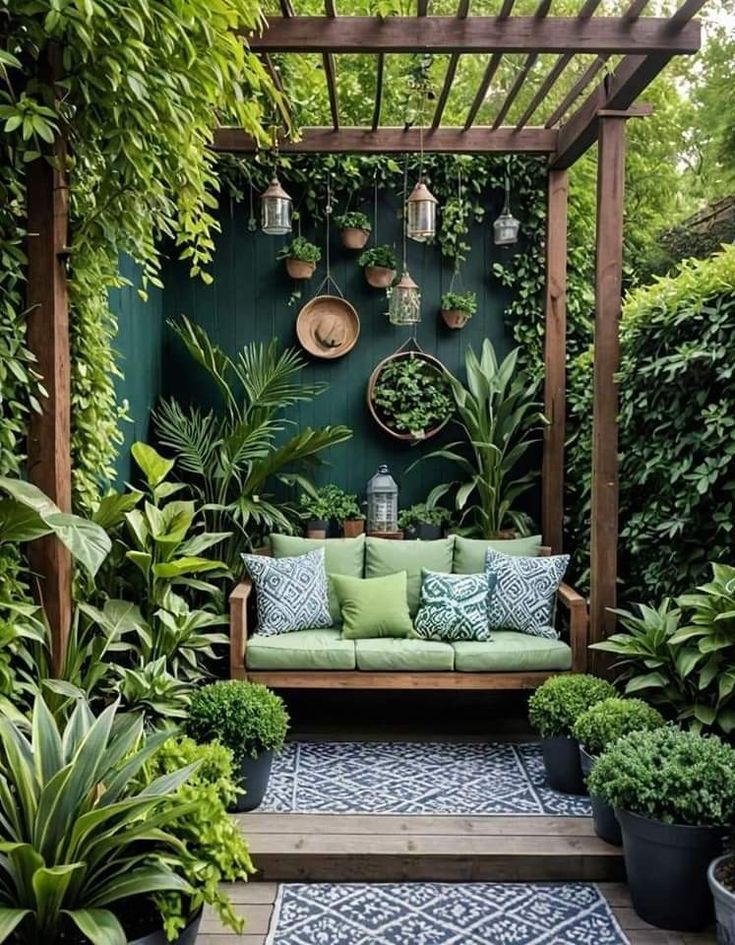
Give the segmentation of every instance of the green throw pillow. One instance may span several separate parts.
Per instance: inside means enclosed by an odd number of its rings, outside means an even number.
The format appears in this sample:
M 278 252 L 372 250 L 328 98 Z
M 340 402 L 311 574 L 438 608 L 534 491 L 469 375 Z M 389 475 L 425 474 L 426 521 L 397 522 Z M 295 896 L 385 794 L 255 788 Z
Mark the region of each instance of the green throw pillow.
M 475 574 L 485 570 L 486 554 L 489 549 L 508 555 L 514 556 L 518 555 L 535 557 L 539 555 L 542 539 L 540 535 L 536 535 L 517 539 L 501 539 L 495 540 L 471 539 L 460 536 L 455 536 L 453 570 L 454 574 Z
M 407 576 L 407 595 L 409 612 L 414 618 L 418 609 L 423 569 L 447 573 L 452 571 L 454 536 L 445 539 L 422 541 L 403 541 L 368 537 L 366 543 L 366 557 L 365 576 L 370 579 L 405 571 Z M 477 568 L 477 572 L 484 571 L 484 556 L 481 566 Z
M 407 637 L 415 635 L 407 603 L 407 577 L 404 571 L 384 577 L 360 579 L 341 575 L 332 575 L 332 582 L 340 605 L 344 639 L 363 639 L 383 637 Z

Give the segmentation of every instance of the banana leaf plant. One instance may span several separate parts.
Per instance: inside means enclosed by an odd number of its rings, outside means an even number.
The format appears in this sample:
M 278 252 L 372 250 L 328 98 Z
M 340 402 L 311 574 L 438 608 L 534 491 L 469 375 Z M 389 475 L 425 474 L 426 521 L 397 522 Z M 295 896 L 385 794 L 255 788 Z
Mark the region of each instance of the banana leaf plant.
M 523 535 L 529 531 L 529 517 L 515 507 L 516 500 L 532 485 L 533 473 L 517 475 L 519 465 L 531 447 L 539 438 L 538 433 L 546 421 L 536 400 L 537 384 L 528 381 L 518 368 L 518 348 L 512 351 L 499 363 L 491 341 L 485 339 L 479 359 L 471 347 L 465 353 L 466 386 L 448 372 L 448 378 L 456 406 L 455 421 L 463 431 L 463 438 L 427 454 L 419 460 L 441 459 L 457 465 L 463 477 L 436 486 L 427 497 L 427 505 L 434 508 L 447 494 L 452 496 L 462 532 L 488 539 L 497 537 L 510 527 Z
M 78 932 L 95 945 L 125 945 L 127 937 L 115 907 L 123 900 L 168 891 L 188 893 L 191 889 L 179 870 L 187 852 L 167 828 L 185 813 L 187 808 L 172 797 L 198 767 L 193 763 L 146 784 L 142 769 L 168 736 L 143 737 L 143 719 L 118 713 L 115 703 L 96 717 L 85 700 L 79 700 L 62 729 L 40 697 L 35 701 L 31 730 L 7 718 L 0 720 L 0 943 L 10 938 L 21 945 L 56 945 Z
M 177 471 L 202 499 L 210 532 L 231 532 L 216 550 L 233 571 L 240 568 L 240 552 L 260 543 L 266 534 L 274 530 L 290 532 L 300 523 L 296 507 L 275 498 L 272 491 L 276 482 L 313 492 L 313 486 L 303 473 L 303 467 L 318 462 L 321 452 L 352 437 L 351 429 L 340 425 L 317 428 L 305 427 L 287 437 L 295 423 L 283 415 L 288 408 L 309 401 L 326 390 L 326 384 L 306 384 L 299 378 L 305 362 L 294 349 L 281 350 L 276 339 L 267 345 L 252 342 L 244 347 L 232 358 L 211 341 L 205 330 L 185 318 L 170 324 L 192 358 L 204 369 L 220 394 L 222 410 L 206 411 L 171 400 L 164 401 L 153 415 L 160 444 L 173 451 Z

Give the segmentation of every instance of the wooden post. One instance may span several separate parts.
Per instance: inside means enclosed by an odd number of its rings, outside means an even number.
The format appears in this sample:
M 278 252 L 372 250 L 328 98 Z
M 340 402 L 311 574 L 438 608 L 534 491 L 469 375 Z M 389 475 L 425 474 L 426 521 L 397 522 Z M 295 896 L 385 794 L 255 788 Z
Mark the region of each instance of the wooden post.
M 64 260 L 68 236 L 68 194 L 65 170 L 66 151 L 63 139 L 59 139 L 54 151 L 55 167 L 42 157 L 29 164 L 27 183 L 28 263 L 27 303 L 30 309 L 27 334 L 28 346 L 37 359 L 37 366 L 48 394 L 41 414 L 31 413 L 28 448 L 28 470 L 30 480 L 41 489 L 65 512 L 71 511 L 70 403 L 70 354 L 68 301 Z M 55 537 L 50 536 L 28 545 L 31 565 L 41 578 L 39 592 L 51 630 L 54 672 L 58 672 L 63 663 L 70 628 L 72 607 L 71 597 L 72 565 L 70 553 Z
M 542 488 L 542 527 L 544 544 L 550 546 L 553 553 L 560 553 L 563 545 L 564 464 L 566 357 L 566 313 L 568 174 L 566 170 L 551 170 L 548 175 L 546 238 L 545 249 L 546 271 L 545 308 L 545 368 L 544 411 L 550 425 L 545 430 L 543 457 Z
M 614 631 L 615 618 L 608 610 L 616 604 L 618 522 L 618 396 L 616 376 L 619 366 L 619 322 L 621 311 L 625 151 L 625 116 L 610 116 L 599 118 L 594 352 L 591 521 L 591 569 L 590 634 L 591 642 L 599 641 Z M 597 669 L 605 664 L 595 657 Z

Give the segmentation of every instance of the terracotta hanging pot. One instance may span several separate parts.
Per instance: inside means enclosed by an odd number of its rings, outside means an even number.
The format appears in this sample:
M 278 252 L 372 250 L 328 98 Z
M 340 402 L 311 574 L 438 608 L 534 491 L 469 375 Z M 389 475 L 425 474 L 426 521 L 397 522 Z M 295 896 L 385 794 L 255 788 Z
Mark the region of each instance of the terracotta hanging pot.
M 316 267 L 316 263 L 290 258 L 286 258 L 285 263 L 288 274 L 292 279 L 301 280 L 310 279 L 314 274 Z
M 359 228 L 350 227 L 341 229 L 341 235 L 342 243 L 345 248 L 356 250 L 364 248 L 367 243 L 370 236 L 370 230 Z
M 396 270 L 378 266 L 371 266 L 369 265 L 364 267 L 365 278 L 369 285 L 375 288 L 387 288 L 394 282 L 396 275 Z
M 460 329 L 464 327 L 469 320 L 469 316 L 465 312 L 460 309 L 441 309 L 441 316 L 447 326 L 452 329 Z

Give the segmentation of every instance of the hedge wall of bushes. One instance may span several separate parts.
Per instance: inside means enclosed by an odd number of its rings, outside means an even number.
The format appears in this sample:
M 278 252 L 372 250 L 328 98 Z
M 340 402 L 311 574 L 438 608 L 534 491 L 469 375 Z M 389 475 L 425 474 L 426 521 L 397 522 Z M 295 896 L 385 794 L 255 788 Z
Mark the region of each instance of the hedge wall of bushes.
M 707 561 L 735 561 L 735 247 L 729 247 L 711 259 L 685 262 L 678 273 L 632 293 L 625 302 L 621 326 L 620 415 L 620 557 L 621 597 L 624 601 L 653 600 L 694 587 L 704 577 Z M 592 355 L 588 351 L 570 365 L 570 419 L 568 521 L 569 547 L 580 549 L 576 562 L 577 577 L 584 581 L 588 563 L 592 389 Z

